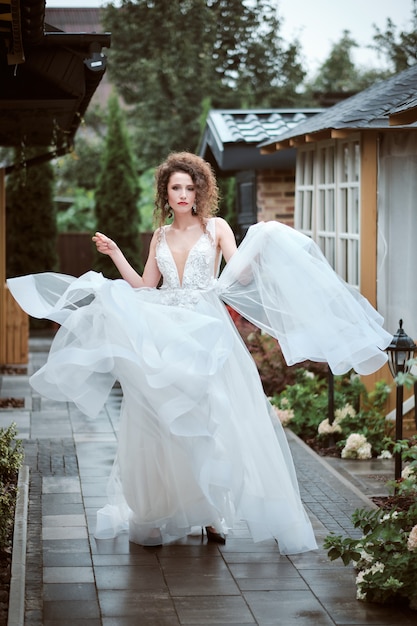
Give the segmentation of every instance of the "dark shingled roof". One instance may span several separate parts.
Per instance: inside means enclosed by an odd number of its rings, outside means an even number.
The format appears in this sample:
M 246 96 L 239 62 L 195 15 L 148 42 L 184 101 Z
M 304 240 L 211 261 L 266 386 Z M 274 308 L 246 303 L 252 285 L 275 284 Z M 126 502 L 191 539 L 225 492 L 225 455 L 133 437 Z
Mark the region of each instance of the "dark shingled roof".
M 206 127 L 199 152 L 201 156 L 212 162 L 218 171 L 228 172 L 247 169 L 292 168 L 295 162 L 295 154 L 291 149 L 285 157 L 281 155 L 261 155 L 258 146 L 260 142 L 271 139 L 280 133 L 286 132 L 319 113 L 323 109 L 260 109 L 246 110 L 216 109 L 210 111 L 206 123 Z
M 389 129 L 389 115 L 393 109 L 403 103 L 408 99 L 415 98 L 417 94 L 417 64 L 410 68 L 384 81 L 380 81 L 363 91 L 327 109 L 320 114 L 310 118 L 287 132 L 277 134 L 272 142 L 267 140 L 261 143 L 262 147 L 270 145 L 276 142 L 281 142 L 305 135 L 335 129 Z

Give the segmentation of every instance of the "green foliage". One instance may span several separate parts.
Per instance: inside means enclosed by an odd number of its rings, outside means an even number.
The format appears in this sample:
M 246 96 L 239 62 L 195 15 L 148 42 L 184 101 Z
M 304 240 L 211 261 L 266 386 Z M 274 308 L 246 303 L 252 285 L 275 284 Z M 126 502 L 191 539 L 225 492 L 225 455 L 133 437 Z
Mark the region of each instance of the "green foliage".
M 387 485 L 393 494 L 416 500 L 417 496 L 417 435 L 407 440 L 399 440 L 394 443 L 392 452 L 401 454 L 401 461 L 405 464 L 403 469 L 401 478 L 398 480 L 388 481 Z
M 281 394 L 273 396 L 273 404 L 282 409 L 292 409 L 293 415 L 289 427 L 299 436 L 306 440 L 313 438 L 317 435 L 317 430 L 319 423 L 327 416 L 328 396 L 328 385 L 326 377 L 315 376 L 306 370 L 300 368 L 296 370 L 295 383 L 287 386 Z
M 329 56 L 320 67 L 318 75 L 313 85 L 318 91 L 327 92 L 349 92 L 355 90 L 356 86 L 357 71 L 352 58 L 352 49 L 358 46 L 355 40 L 351 38 L 349 31 L 345 30 L 340 40 L 332 46 Z
M 154 213 L 155 184 L 154 177 L 154 169 L 151 168 L 142 173 L 139 179 L 140 195 L 138 204 L 138 208 L 140 215 L 140 232 L 149 232 L 153 231 L 154 227 L 153 213 Z
M 349 31 L 345 30 L 340 40 L 333 45 L 329 55 L 325 61 L 320 66 L 315 78 L 307 83 L 308 90 L 312 92 L 327 93 L 347 93 L 358 92 L 366 88 L 374 83 L 378 80 L 382 80 L 388 77 L 389 72 L 385 71 L 369 70 L 363 70 L 355 66 L 352 56 L 352 50 L 359 45 L 356 42 L 350 35 Z
M 370 444 L 374 455 L 378 454 L 392 445 L 392 441 L 387 435 L 384 408 L 390 389 L 383 381 L 376 383 L 374 390 L 369 392 L 358 376 L 334 376 L 334 405 L 335 413 L 333 427 L 328 424 L 329 386 L 328 379 L 303 369 L 297 369 L 295 384 L 287 386 L 283 392 L 273 397 L 273 404 L 280 409 L 291 410 L 294 415 L 288 425 L 296 434 L 306 440 L 319 440 L 322 446 L 328 445 L 331 440 L 336 441 L 341 448 L 345 445 L 348 437 L 353 433 L 363 435 Z M 321 433 L 319 429 L 322 425 L 326 426 Z
M 391 390 L 384 381 L 378 381 L 372 391 L 368 392 L 358 377 L 357 382 L 357 402 L 360 398 L 360 407 L 358 411 L 354 413 L 347 413 L 344 417 L 340 424 L 342 431 L 342 440 L 340 445 L 344 445 L 349 434 L 354 433 L 362 434 L 371 445 L 373 456 L 378 455 L 384 450 L 392 447 L 393 441 L 388 435 L 388 429 L 385 417 L 385 407 L 388 396 Z
M 405 30 L 397 32 L 397 27 L 390 18 L 387 18 L 385 33 L 374 24 L 375 34 L 373 38 L 374 44 L 372 47 L 387 59 L 392 67 L 394 73 L 400 72 L 415 64 L 417 60 L 417 5 L 413 2 L 410 24 L 410 31 Z
M 340 558 L 346 566 L 353 561 L 358 572 L 356 579 L 357 598 L 365 601 L 382 603 L 401 600 L 409 601 L 411 608 L 417 609 L 417 503 L 407 510 L 401 511 L 394 509 L 388 512 L 380 509 L 371 511 L 362 509 L 356 510 L 352 518 L 355 527 L 362 530 L 363 536 L 359 540 L 331 534 L 325 538 L 324 546 L 331 561 Z
M 92 191 L 96 188 L 97 180 L 100 170 L 101 155 L 104 148 L 104 144 L 103 140 L 91 137 L 86 134 L 77 135 L 75 149 L 68 154 L 58 159 L 55 164 L 55 171 L 57 179 L 57 195 L 71 196 L 77 188 L 81 188 Z
M 57 227 L 59 232 L 83 232 L 87 231 L 93 233 L 97 230 L 96 225 L 95 207 L 94 192 L 90 190 L 78 188 L 74 190 L 73 201 L 70 207 L 57 213 Z
M 89 107 L 80 127 L 77 132 L 73 149 L 66 155 L 57 158 L 54 162 L 56 181 L 56 194 L 60 196 L 72 196 L 76 189 L 80 188 L 92 191 L 96 188 L 98 175 L 100 171 L 101 156 L 104 149 L 104 139 L 106 127 L 106 115 L 102 108 L 97 105 Z
M 14 422 L 7 428 L 0 428 L 0 552 L 8 547 L 12 538 L 15 502 L 17 493 L 17 475 L 23 460 L 23 451 L 21 441 L 16 439 L 17 430 Z
M 56 248 L 57 232 L 55 211 L 53 198 L 54 192 L 54 179 L 53 168 L 49 162 L 36 165 L 26 166 L 26 160 L 34 155 L 34 151 L 28 149 L 24 151 L 16 151 L 15 162 L 20 163 L 20 167 L 13 171 L 8 178 L 6 191 L 7 223 L 6 241 L 7 249 L 7 276 L 13 276 L 55 270 L 57 266 L 57 255 Z
M 201 121 L 206 114 L 208 102 L 212 108 L 226 108 L 284 106 L 296 101 L 296 89 L 306 74 L 298 57 L 298 45 L 285 45 L 279 35 L 280 23 L 276 11 L 276 3 L 269 0 L 251 3 L 240 0 L 188 0 L 149 2 L 145 0 L 121 0 L 119 8 L 111 4 L 103 8 L 104 27 L 112 33 L 112 46 L 109 52 L 109 66 L 110 78 L 129 107 L 132 124 L 136 132 L 135 144 L 141 159 L 141 169 L 155 166 L 171 150 L 196 150 L 201 132 Z
M 128 260 L 137 268 L 140 257 L 139 224 L 140 218 L 137 206 L 138 198 L 138 175 L 124 119 L 116 95 L 109 98 L 108 109 L 108 117 L 106 141 L 97 188 L 95 192 L 97 229 L 115 240 L 122 250 Z M 109 277 L 120 277 L 118 272 L 109 258 L 104 255 L 97 255 L 95 269 L 102 272 Z
M 220 178 L 218 181 L 218 185 L 220 193 L 219 215 L 224 217 L 235 233 L 238 227 L 237 223 L 236 204 L 236 181 L 235 177 L 230 177 L 228 178 Z

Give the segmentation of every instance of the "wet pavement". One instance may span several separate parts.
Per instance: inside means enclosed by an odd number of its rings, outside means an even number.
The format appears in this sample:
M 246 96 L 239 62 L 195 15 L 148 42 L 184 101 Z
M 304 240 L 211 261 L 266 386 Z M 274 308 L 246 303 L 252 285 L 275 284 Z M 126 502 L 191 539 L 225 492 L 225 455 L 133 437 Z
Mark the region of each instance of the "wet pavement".
M 416 626 L 417 613 L 400 607 L 381 606 L 356 600 L 355 575 L 353 568 L 343 566 L 341 560 L 331 562 L 321 544 L 329 532 L 354 537 L 360 536 L 350 520 L 355 508 L 374 508 L 369 496 L 386 494 L 385 481 L 393 477 L 393 462 L 388 460 L 354 461 L 321 458 L 290 432 L 288 436 L 299 480 L 302 499 L 311 518 L 319 545 L 319 550 L 299 555 L 281 556 L 274 540 L 253 544 L 245 525 L 241 523 L 230 531 L 225 546 L 206 543 L 205 537 L 191 536 L 165 547 L 147 548 L 129 543 L 126 533 L 112 540 L 96 540 L 93 536 L 96 510 L 105 504 L 106 484 L 116 449 L 121 390 L 115 387 L 101 414 L 95 420 L 86 418 L 73 405 L 54 402 L 40 397 L 31 390 L 27 378 L 45 362 L 49 339 L 31 338 L 28 375 L 0 375 L 0 397 L 24 398 L 24 408 L 0 409 L 0 426 L 4 427 L 15 421 L 25 449 L 25 465 L 28 469 L 26 485 L 28 500 L 24 543 L 26 558 L 13 585 L 13 614 L 9 616 L 9 626 L 100 626 L 193 626 L 224 625 L 328 626 L 333 625 Z

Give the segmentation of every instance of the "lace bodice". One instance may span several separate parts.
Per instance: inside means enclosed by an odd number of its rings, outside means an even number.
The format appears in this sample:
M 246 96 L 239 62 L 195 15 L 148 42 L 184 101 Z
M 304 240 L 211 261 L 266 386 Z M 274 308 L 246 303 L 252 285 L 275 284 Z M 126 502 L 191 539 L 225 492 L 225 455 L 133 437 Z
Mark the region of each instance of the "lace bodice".
M 203 233 L 194 245 L 189 252 L 184 268 L 182 283 L 180 281 L 177 267 L 166 239 L 166 226 L 161 229 L 161 236 L 156 249 L 156 257 L 157 263 L 163 277 L 163 282 L 162 289 L 175 290 L 201 290 L 208 289 L 212 285 L 215 274 L 216 248 L 215 239 L 215 223 L 214 219 L 209 219 L 207 225 L 207 232 Z

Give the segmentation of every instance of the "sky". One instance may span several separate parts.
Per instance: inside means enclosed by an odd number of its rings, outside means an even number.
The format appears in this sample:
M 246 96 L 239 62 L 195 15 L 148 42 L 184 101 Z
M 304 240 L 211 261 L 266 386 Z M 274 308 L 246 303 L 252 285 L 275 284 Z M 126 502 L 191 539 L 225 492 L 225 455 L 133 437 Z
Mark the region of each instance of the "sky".
M 362 67 L 384 68 L 384 60 L 378 58 L 376 53 L 367 49 L 367 45 L 371 44 L 374 31 L 373 24 L 375 24 L 384 32 L 388 16 L 400 30 L 411 30 L 413 0 L 277 0 L 278 13 L 282 20 L 281 35 L 284 40 L 291 41 L 296 37 L 300 40 L 305 61 L 310 74 L 314 73 L 329 55 L 332 45 L 340 40 L 344 30 L 349 30 L 351 36 L 359 46 L 352 51 L 353 62 Z M 106 3 L 102 0 L 46 0 L 47 7 L 96 7 Z

